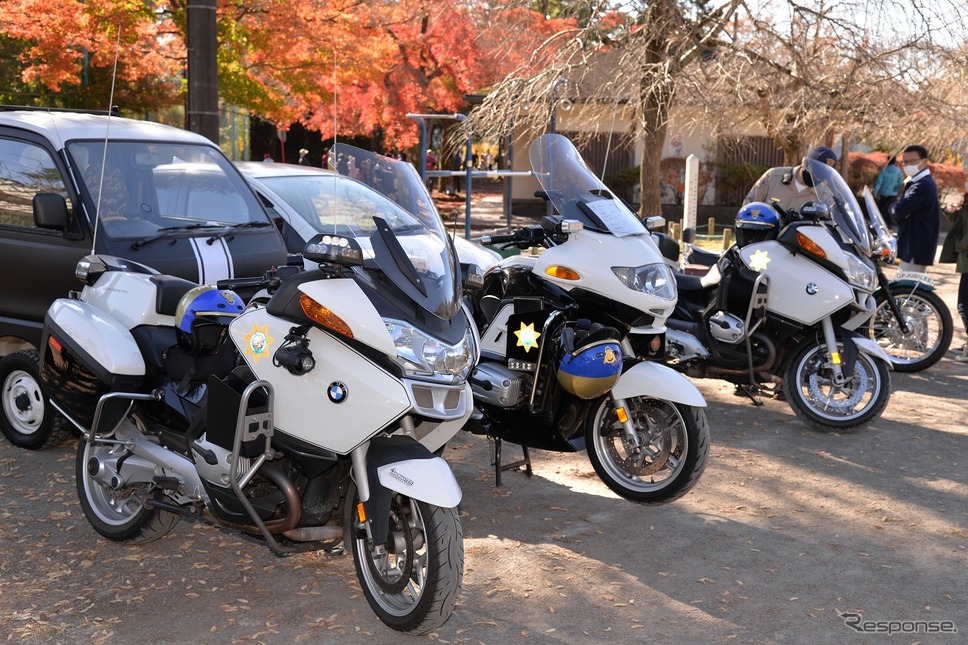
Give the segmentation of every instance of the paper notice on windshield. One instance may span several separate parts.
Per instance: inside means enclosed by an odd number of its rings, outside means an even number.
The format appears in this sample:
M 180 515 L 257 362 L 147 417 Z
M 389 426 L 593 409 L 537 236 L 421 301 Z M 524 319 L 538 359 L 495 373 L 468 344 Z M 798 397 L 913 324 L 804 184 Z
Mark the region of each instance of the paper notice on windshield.
M 613 200 L 597 200 L 584 203 L 612 233 L 618 237 L 646 233 L 645 228 L 641 221 L 631 213 Z

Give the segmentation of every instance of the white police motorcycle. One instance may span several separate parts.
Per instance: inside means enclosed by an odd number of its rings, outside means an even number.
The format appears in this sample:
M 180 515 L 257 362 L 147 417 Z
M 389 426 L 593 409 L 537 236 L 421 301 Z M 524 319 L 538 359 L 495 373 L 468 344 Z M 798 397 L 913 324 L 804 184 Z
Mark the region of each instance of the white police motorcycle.
M 665 503 L 682 496 L 698 482 L 707 461 L 710 437 L 703 396 L 690 381 L 661 364 L 666 320 L 676 301 L 675 281 L 644 224 L 592 174 L 571 142 L 559 134 L 539 136 L 531 145 L 530 158 L 533 170 L 556 214 L 545 217 L 543 223 L 481 240 L 486 244 L 501 244 L 534 251 L 506 258 L 485 274 L 483 287 L 470 297 L 481 335 L 481 360 L 470 377 L 477 411 L 467 429 L 494 439 L 498 450 L 503 439 L 523 446 L 529 468 L 528 448 L 571 452 L 586 449 L 597 475 L 614 492 L 624 498 L 642 504 Z M 495 466 L 499 483 L 502 466 L 498 451 Z
M 77 267 L 84 288 L 50 306 L 44 329 L 42 376 L 53 405 L 82 432 L 76 463 L 77 490 L 84 515 L 99 534 L 116 542 L 144 543 L 168 534 L 180 518 L 204 515 L 226 526 L 261 536 L 278 554 L 348 545 L 364 595 L 375 613 L 391 628 L 419 635 L 443 625 L 454 608 L 463 575 L 462 528 L 456 508 L 462 493 L 446 462 L 433 455 L 470 417 L 473 397 L 466 378 L 477 359 L 476 331 L 464 308 L 453 246 L 415 171 L 410 165 L 341 144 L 332 149 L 361 180 L 403 191 L 414 206 L 410 212 L 358 182 L 346 182 L 337 207 L 320 212 L 330 230 L 308 243 L 304 254 L 320 268 L 282 267 L 260 279 L 227 281 L 219 289 L 156 273 L 144 266 L 109 256 L 89 255 Z M 265 288 L 266 304 L 245 307 L 230 288 Z
M 798 417 L 820 431 L 847 431 L 880 416 L 889 401 L 891 359 L 880 346 L 862 331 L 876 309 L 877 271 L 871 256 L 871 239 L 860 207 L 841 176 L 827 165 L 808 158 L 805 166 L 817 190 L 818 200 L 805 205 L 800 211 L 778 214 L 774 206 L 757 202 L 743 206 L 736 219 L 736 244 L 729 248 L 705 276 L 675 274 L 680 295 L 674 314 L 667 320 L 667 362 L 672 367 L 692 377 L 724 379 L 741 387 L 757 403 L 762 384 L 782 384 L 784 396 Z

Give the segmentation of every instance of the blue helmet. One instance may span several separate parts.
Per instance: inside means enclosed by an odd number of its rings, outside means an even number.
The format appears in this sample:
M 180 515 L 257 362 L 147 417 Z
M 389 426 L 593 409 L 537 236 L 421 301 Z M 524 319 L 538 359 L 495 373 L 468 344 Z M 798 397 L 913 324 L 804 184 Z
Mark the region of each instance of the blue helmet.
M 768 204 L 761 202 L 752 202 L 743 206 L 737 214 L 735 223 L 737 245 L 742 247 L 750 243 L 762 241 L 775 238 L 779 229 L 780 219 L 775 209 Z
M 558 381 L 566 391 L 583 399 L 591 399 L 604 395 L 613 387 L 621 373 L 623 364 L 621 347 L 615 339 L 606 339 L 584 345 L 571 352 L 565 353 L 560 362 L 557 372 Z
M 193 354 L 215 351 L 224 339 L 229 322 L 245 310 L 240 296 L 231 291 L 225 290 L 221 291 L 212 286 L 202 285 L 189 290 L 179 301 L 175 314 L 175 323 L 179 340 L 184 347 Z

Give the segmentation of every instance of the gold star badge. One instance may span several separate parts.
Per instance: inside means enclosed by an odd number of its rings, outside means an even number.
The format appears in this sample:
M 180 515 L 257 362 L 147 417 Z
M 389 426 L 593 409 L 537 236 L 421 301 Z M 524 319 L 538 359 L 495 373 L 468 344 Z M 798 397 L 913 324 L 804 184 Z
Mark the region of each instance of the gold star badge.
M 758 272 L 764 271 L 771 260 L 766 251 L 759 249 L 750 258 L 749 262 L 750 268 Z
M 258 362 L 263 356 L 268 354 L 270 347 L 274 340 L 268 333 L 269 329 L 268 325 L 260 327 L 254 324 L 251 332 L 244 337 L 246 344 L 245 353 L 252 356 L 254 362 Z
M 542 334 L 534 330 L 534 323 L 530 323 L 526 325 L 522 322 L 519 330 L 514 332 L 518 339 L 516 346 L 524 348 L 527 353 L 533 348 L 538 346 L 537 340 Z

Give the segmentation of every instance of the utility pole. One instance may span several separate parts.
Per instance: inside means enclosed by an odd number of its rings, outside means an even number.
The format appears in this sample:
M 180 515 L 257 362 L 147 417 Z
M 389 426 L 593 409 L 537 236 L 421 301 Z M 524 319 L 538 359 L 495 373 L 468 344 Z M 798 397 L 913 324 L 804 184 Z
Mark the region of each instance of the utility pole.
M 188 94 L 186 110 L 186 129 L 204 136 L 218 144 L 219 138 L 218 83 L 217 60 L 216 0 L 188 0 L 187 8 L 188 86 Z

